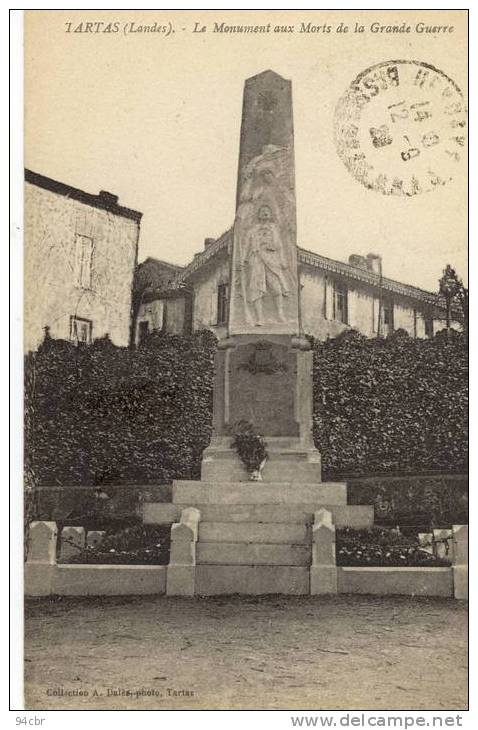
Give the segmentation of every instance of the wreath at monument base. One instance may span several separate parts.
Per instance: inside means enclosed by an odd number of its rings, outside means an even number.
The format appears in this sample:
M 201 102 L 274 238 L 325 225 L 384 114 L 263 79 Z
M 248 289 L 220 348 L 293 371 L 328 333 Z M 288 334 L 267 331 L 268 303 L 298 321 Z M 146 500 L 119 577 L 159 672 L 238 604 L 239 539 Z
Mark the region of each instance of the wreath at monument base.
M 256 432 L 253 425 L 246 421 L 239 421 L 234 428 L 234 436 L 231 446 L 236 449 L 239 457 L 249 473 L 251 481 L 262 481 L 262 472 L 268 456 L 264 437 Z

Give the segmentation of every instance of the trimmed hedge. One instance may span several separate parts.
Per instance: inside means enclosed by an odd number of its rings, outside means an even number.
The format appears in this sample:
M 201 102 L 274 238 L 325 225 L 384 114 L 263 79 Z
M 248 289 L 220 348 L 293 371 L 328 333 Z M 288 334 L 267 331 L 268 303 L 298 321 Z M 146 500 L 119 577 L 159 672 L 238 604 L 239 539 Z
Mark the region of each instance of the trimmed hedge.
M 216 341 L 211 332 L 201 332 L 188 337 L 154 334 L 137 350 L 115 347 L 108 338 L 95 341 L 91 346 L 77 346 L 68 342 L 47 338 L 37 352 L 27 356 L 25 372 L 25 456 L 27 472 L 36 485 L 87 485 L 167 483 L 174 478 L 197 479 L 202 451 L 210 441 L 211 429 L 213 363 Z
M 443 332 L 428 340 L 410 338 L 405 331 L 399 330 L 385 339 L 369 339 L 354 330 L 349 330 L 338 337 L 324 342 L 314 342 L 314 437 L 317 448 L 321 451 L 325 479 L 340 475 L 359 476 L 374 473 L 402 473 L 434 471 L 463 472 L 467 470 L 468 346 L 466 335 L 458 332 Z
M 25 371 L 25 461 L 27 490 L 41 486 L 145 485 L 170 483 L 173 478 L 199 479 L 201 454 L 211 438 L 213 365 L 216 339 L 208 330 L 187 337 L 153 333 L 138 350 L 115 347 L 106 337 L 87 347 L 47 338 L 37 352 L 27 356 Z M 402 330 L 385 339 L 368 339 L 352 330 L 332 340 L 314 343 L 314 440 L 322 455 L 323 479 L 380 474 L 443 472 L 465 472 L 467 465 L 467 339 L 462 333 L 442 333 L 429 340 L 410 339 Z
M 440 475 L 428 476 L 413 475 L 398 477 L 387 476 L 352 479 L 347 482 L 348 503 L 352 505 L 374 505 L 374 521 L 376 525 L 392 527 L 398 525 L 402 528 L 415 527 L 418 531 L 425 532 L 435 528 L 446 528 L 453 524 L 468 524 L 468 480 L 466 475 Z

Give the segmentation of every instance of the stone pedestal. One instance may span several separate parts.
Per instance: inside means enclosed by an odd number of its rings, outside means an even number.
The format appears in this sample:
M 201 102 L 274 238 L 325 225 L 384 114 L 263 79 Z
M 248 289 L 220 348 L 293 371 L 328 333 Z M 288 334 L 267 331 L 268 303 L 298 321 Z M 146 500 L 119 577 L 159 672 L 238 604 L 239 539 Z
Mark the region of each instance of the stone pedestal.
M 468 525 L 453 525 L 452 531 L 453 535 L 453 567 L 454 595 L 456 599 L 467 600 L 468 598 L 469 577 L 468 564 L 469 559 L 468 556 L 469 549 L 468 540 Z
M 57 538 L 58 534 L 56 522 L 35 521 L 30 524 L 29 530 L 27 560 L 28 563 L 43 563 L 51 565 L 56 564 Z
M 29 596 L 45 596 L 51 594 L 56 561 L 57 539 L 58 534 L 56 523 L 35 521 L 30 524 L 29 532 L 27 561 L 24 570 L 24 582 L 25 594 Z
M 231 445 L 235 428 L 241 420 L 252 424 L 255 430 L 266 437 L 268 458 L 263 471 L 264 481 L 311 483 L 321 481 L 321 460 L 312 438 L 312 355 L 307 340 L 298 337 L 260 334 L 235 336 L 221 342 L 216 356 L 215 369 L 213 423 L 214 433 L 210 446 L 203 453 L 201 478 L 206 481 L 228 482 L 247 481 L 250 477 Z
M 335 535 L 335 527 L 332 522 L 332 516 L 331 512 L 325 509 L 320 509 L 315 514 L 315 518 L 312 533 L 312 562 L 310 576 L 310 591 L 311 595 L 325 594 L 335 594 L 338 592 L 337 577 Z
M 182 509 L 180 522 L 172 525 L 171 532 L 170 560 L 167 573 L 166 595 L 193 596 L 195 592 L 196 554 L 196 545 L 198 537 L 198 527 L 200 519 L 200 511 L 192 507 Z

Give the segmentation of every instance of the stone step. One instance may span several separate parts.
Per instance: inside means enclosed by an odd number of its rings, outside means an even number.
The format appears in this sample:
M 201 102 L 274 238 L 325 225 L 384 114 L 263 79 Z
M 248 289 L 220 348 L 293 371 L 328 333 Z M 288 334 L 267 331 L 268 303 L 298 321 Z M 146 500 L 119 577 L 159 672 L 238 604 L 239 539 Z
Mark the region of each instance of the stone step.
M 317 504 L 317 509 L 326 504 L 333 505 L 345 505 L 347 499 L 345 483 L 332 482 L 326 483 L 311 483 L 297 484 L 278 482 L 263 482 L 257 483 L 243 482 L 218 483 L 198 481 L 174 481 L 172 503 L 193 506 L 200 504 L 304 504 Z
M 365 505 L 354 505 L 306 504 L 300 505 L 290 504 L 255 504 L 251 505 L 231 504 L 208 504 L 196 503 L 192 506 L 199 508 L 202 522 L 241 523 L 271 523 L 312 524 L 314 513 L 323 506 L 333 514 L 333 521 L 336 527 L 351 527 L 357 529 L 365 529 L 373 526 L 374 514 L 373 506 Z M 142 507 L 143 523 L 148 524 L 166 524 L 179 521 L 181 511 L 184 505 L 168 503 L 143 503 Z
M 199 522 L 199 542 L 204 543 L 252 543 L 306 545 L 311 545 L 311 527 L 304 524 L 274 523 L 253 523 L 241 522 L 237 523 L 227 522 Z
M 227 594 L 262 595 L 269 594 L 302 595 L 309 595 L 310 577 L 310 571 L 308 567 L 245 565 L 196 565 L 195 594 L 203 596 Z
M 263 471 L 264 480 L 268 483 L 273 482 L 291 483 L 320 482 L 321 478 L 321 462 L 308 462 L 299 454 L 290 455 L 286 454 L 268 460 Z M 201 465 L 201 476 L 203 480 L 220 483 L 240 481 L 247 483 L 249 476 L 241 462 L 237 460 L 232 462 L 225 459 L 208 459 L 204 458 Z
M 203 542 L 198 542 L 196 546 L 196 564 L 228 565 L 258 565 L 307 566 L 311 564 L 311 546 L 307 545 L 245 543 Z

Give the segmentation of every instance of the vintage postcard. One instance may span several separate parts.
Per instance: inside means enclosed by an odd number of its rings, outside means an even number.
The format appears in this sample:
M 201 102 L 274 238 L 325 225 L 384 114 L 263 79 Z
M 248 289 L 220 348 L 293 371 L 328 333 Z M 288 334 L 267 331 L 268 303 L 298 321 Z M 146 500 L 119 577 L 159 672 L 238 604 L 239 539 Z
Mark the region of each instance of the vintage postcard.
M 24 465 L 25 707 L 30 710 L 293 710 L 292 726 L 307 722 L 299 712 L 432 711 L 458 727 L 468 704 L 468 280 L 468 127 L 468 13 L 464 10 L 31 10 L 24 12 L 25 134 L 24 207 Z

